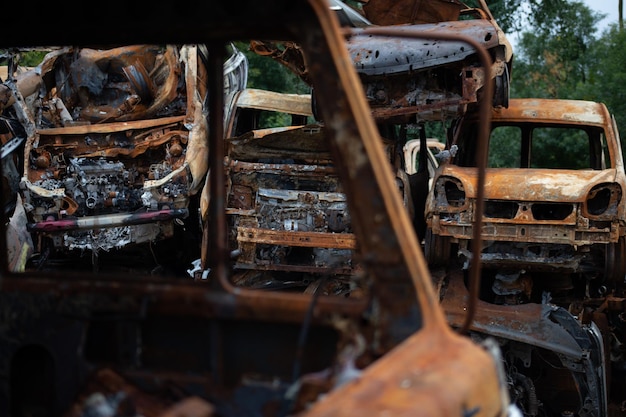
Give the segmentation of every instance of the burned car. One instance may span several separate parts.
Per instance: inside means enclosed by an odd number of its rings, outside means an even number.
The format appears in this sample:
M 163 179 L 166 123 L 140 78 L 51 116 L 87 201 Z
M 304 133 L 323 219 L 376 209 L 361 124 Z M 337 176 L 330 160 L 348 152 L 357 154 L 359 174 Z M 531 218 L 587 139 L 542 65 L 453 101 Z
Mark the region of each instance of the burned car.
M 409 139 L 403 147 L 404 163 L 405 169 L 409 175 L 416 173 L 419 169 L 421 146 L 419 139 Z M 439 164 L 437 156 L 441 151 L 445 150 L 445 143 L 440 142 L 437 138 L 428 138 L 426 150 L 427 158 L 427 168 L 429 172 L 429 176 L 434 177 L 435 171 Z
M 357 10 L 338 0 L 333 0 L 332 5 L 344 26 L 353 28 L 347 38 L 347 47 L 365 90 L 367 98 L 375 118 L 405 121 L 441 120 L 460 116 L 469 109 L 475 108 L 487 82 L 494 87 L 493 107 L 507 107 L 509 98 L 509 87 L 513 56 L 512 47 L 484 0 L 476 1 L 474 7 L 456 0 L 427 2 L 412 0 L 397 1 L 381 0 L 370 0 Z M 307 64 L 300 55 L 296 44 L 279 44 L 263 41 L 256 41 L 251 44 L 251 49 L 261 55 L 273 57 L 299 75 L 308 83 Z M 395 27 L 400 31 L 419 31 L 424 37 L 420 39 L 399 36 L 394 38 L 372 36 L 366 31 L 368 27 L 390 27 Z M 482 66 L 476 52 L 477 44 L 489 51 L 491 60 L 489 70 Z M 457 33 L 474 40 L 475 44 L 453 40 Z M 437 32 L 438 38 L 428 39 L 429 32 Z M 443 40 L 440 36 L 449 35 L 450 39 Z
M 42 1 L 28 31 L 18 19 L 7 19 L 0 47 L 44 44 L 123 45 L 127 42 L 207 45 L 207 114 L 208 137 L 207 216 L 202 219 L 202 280 L 150 274 L 140 270 L 93 271 L 25 268 L 20 274 L 7 268 L 6 252 L 1 250 L 0 319 L 0 414 L 20 417 L 36 414 L 56 417 L 92 415 L 98 405 L 119 415 L 168 416 L 184 413 L 180 407 L 197 405 L 192 411 L 201 416 L 332 415 L 399 415 L 422 410 L 430 416 L 456 416 L 476 413 L 482 417 L 506 416 L 510 410 L 497 348 L 491 343 L 479 344 L 450 330 L 436 297 L 430 275 L 408 217 L 357 76 L 351 65 L 338 24 L 324 0 L 276 0 L 261 2 L 224 1 L 163 3 L 163 10 L 143 1 L 124 3 L 92 13 L 72 0 L 63 5 L 76 13 L 76 20 L 59 31 L 49 31 L 49 17 L 58 11 L 58 5 Z M 313 65 L 309 70 L 325 122 L 323 137 L 344 192 L 368 288 L 362 298 L 262 290 L 233 286 L 226 205 L 223 69 L 227 45 L 233 38 L 295 40 Z M 31 5 L 15 2 L 5 5 L 5 14 L 22 16 Z M 0 241 L 6 243 L 6 230 Z
M 485 187 L 485 224 L 482 231 L 484 247 L 480 256 L 485 267 L 502 268 L 521 266 L 525 269 L 577 273 L 611 286 L 623 282 L 625 271 L 626 209 L 622 200 L 626 183 L 620 142 L 614 119 L 603 104 L 583 101 L 539 99 L 513 99 L 509 109 L 494 109 L 488 155 L 488 168 Z M 470 115 L 457 122 L 451 142 L 459 148 L 455 157 L 438 172 L 428 203 L 426 215 L 433 241 L 457 242 L 460 253 L 469 258 L 468 244 L 471 239 L 471 221 L 475 215 L 477 192 L 475 123 Z M 448 259 L 448 244 L 430 246 L 433 258 Z
M 235 262 L 233 266 L 237 285 L 258 288 L 310 291 L 319 285 L 322 277 L 327 276 L 324 291 L 337 295 L 354 296 L 361 293 L 365 284 L 359 279 L 360 269 L 347 201 L 325 139 L 326 134 L 324 124 L 314 119 L 310 94 L 289 94 L 249 88 L 238 93 L 232 105 L 227 108 L 226 143 L 227 212 L 229 221 L 229 238 Z M 399 168 L 396 172 L 396 182 L 405 206 L 411 210 L 409 175 Z M 380 142 L 391 167 L 400 163 L 400 155 L 396 140 L 380 137 Z M 281 127 L 268 127 L 263 120 L 274 120 L 282 115 Z
M 42 268 L 46 262 L 58 262 L 64 259 L 74 265 L 81 254 L 87 253 L 86 262 L 97 269 L 99 256 L 108 252 L 154 244 L 169 240 L 197 223 L 197 194 L 203 185 L 207 167 L 206 86 L 200 81 L 206 77 L 206 47 L 194 45 L 134 45 L 104 49 L 67 47 L 50 51 L 38 66 L 7 81 L 1 90 L 8 97 L 6 113 L 17 111 L 14 116 L 24 126 L 19 191 L 28 219 L 27 227 L 36 243 L 37 263 Z M 226 67 L 225 81 L 233 93 L 245 87 L 245 56 L 235 49 Z
M 408 126 L 454 119 L 469 111 L 477 111 L 488 84 L 495 92 L 489 98 L 493 107 L 508 107 L 509 88 L 513 57 L 512 47 L 484 0 L 469 2 L 441 0 L 429 2 L 414 0 L 369 0 L 359 8 L 349 6 L 340 0 L 331 0 L 330 5 L 343 27 L 347 28 L 346 43 L 352 61 L 365 91 L 369 106 L 382 136 L 402 146 L 411 138 L 406 135 Z M 425 237 L 426 225 L 422 214 L 432 173 L 426 172 L 398 176 L 399 185 L 420 241 Z M 298 43 L 288 42 L 283 43 L 264 40 L 252 40 L 249 48 L 259 55 L 272 58 L 289 69 L 310 85 L 308 62 L 303 58 Z M 321 112 L 314 87 L 312 93 L 313 115 L 322 123 Z M 391 27 L 397 31 L 397 36 L 374 36 L 372 29 L 384 30 Z M 394 152 L 391 161 L 398 170 L 405 173 L 412 171 L 411 166 L 407 171 Z M 478 50 L 488 50 L 489 66 L 483 65 Z M 420 33 L 420 38 L 404 36 L 402 31 Z
M 477 318 L 471 329 L 476 337 L 496 336 L 502 345 L 512 396 L 526 415 L 557 415 L 604 416 L 620 408 L 624 399 L 624 304 L 626 209 L 623 198 L 626 182 L 620 141 L 614 118 L 604 104 L 580 100 L 512 98 L 508 108 L 493 110 L 484 181 L 484 209 L 480 209 L 476 151 L 476 118 L 468 114 L 455 125 L 449 142 L 459 146 L 456 155 L 439 167 L 427 204 L 426 212 L 428 227 L 425 252 L 431 266 L 462 265 L 458 270 L 449 269 L 440 282 L 443 305 L 453 326 L 461 326 L 468 289 L 466 273 L 468 259 L 480 259 L 482 267 Z M 477 251 L 471 245 L 476 232 L 472 223 L 481 210 L 483 214 L 482 243 Z
M 353 232 L 347 200 L 324 138 L 326 134 L 323 126 L 318 124 L 300 126 L 255 130 L 241 136 L 227 139 L 227 212 L 229 216 L 231 248 L 237 252 L 235 267 L 238 285 L 251 287 L 274 287 L 308 292 L 319 284 L 322 277 L 327 275 L 328 292 L 338 295 L 355 294 L 354 290 L 365 285 L 358 280 L 359 263 L 356 256 L 356 238 Z M 393 148 L 389 142 L 386 148 L 387 156 Z

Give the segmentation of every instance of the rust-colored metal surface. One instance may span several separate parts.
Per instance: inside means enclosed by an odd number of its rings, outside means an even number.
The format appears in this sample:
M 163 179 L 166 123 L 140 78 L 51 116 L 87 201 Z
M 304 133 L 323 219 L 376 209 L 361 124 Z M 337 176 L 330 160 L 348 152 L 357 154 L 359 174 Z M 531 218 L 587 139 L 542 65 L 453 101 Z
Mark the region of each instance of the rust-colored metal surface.
M 358 265 L 356 253 L 357 241 L 353 232 L 347 201 L 326 141 L 326 134 L 322 123 L 300 126 L 255 130 L 238 137 L 227 139 L 227 209 L 231 247 L 236 256 L 234 267 L 235 276 L 240 270 L 248 271 L 245 277 L 234 277 L 235 281 L 251 286 L 279 286 L 294 287 L 298 281 L 301 288 L 307 288 L 309 283 L 320 279 L 323 274 L 334 273 L 332 280 L 344 283 L 340 294 L 350 294 L 350 289 L 362 292 L 366 284 L 356 276 Z M 301 272 L 300 276 L 291 275 L 281 278 L 270 271 Z M 392 144 L 381 139 L 387 155 L 392 155 Z M 251 270 L 268 271 L 252 278 Z M 239 123 L 234 123 L 232 130 L 239 131 Z M 276 105 L 274 112 L 280 111 L 281 107 Z
M 434 2 L 421 0 L 369 0 L 363 6 L 363 11 L 368 20 L 377 25 L 387 25 L 407 23 L 432 23 L 457 20 L 462 9 L 467 7 L 458 1 L 438 0 Z
M 448 415 L 461 415 L 473 412 L 479 415 L 505 415 L 502 404 L 493 403 L 489 408 L 484 406 L 498 389 L 498 384 L 477 384 L 476 381 L 484 381 L 486 374 L 494 371 L 491 356 L 485 351 L 474 351 L 470 353 L 468 347 L 473 343 L 468 339 L 452 337 L 439 329 L 430 332 L 430 328 L 426 327 L 357 375 L 351 374 L 346 370 L 346 376 L 350 382 L 338 388 L 301 415 L 308 416 L 340 416 L 356 414 L 368 416 L 378 416 L 382 414 L 397 416 L 429 416 L 443 412 Z M 461 362 L 471 362 L 474 366 L 462 372 L 449 364 L 457 360 Z M 460 402 L 459 397 L 466 397 Z
M 520 273 L 511 272 L 508 277 L 501 273 L 496 275 L 491 289 L 497 294 L 495 298 L 486 296 L 488 286 L 484 286 L 482 299 L 478 302 L 475 319 L 470 329 L 477 335 L 486 335 L 507 341 L 502 350 L 509 376 L 514 387 L 520 394 L 516 401 L 521 408 L 533 412 L 546 408 L 563 411 L 583 409 L 593 410 L 599 415 L 613 415 L 621 400 L 619 375 L 611 378 L 611 360 L 603 354 L 607 350 L 612 350 L 607 340 L 616 340 L 608 322 L 616 315 L 623 314 L 623 297 L 609 296 L 604 302 L 594 298 L 578 299 L 572 291 L 559 290 L 575 283 L 568 275 Z M 462 324 L 469 297 L 461 270 L 442 276 L 442 305 L 452 326 L 456 327 Z M 544 302 L 527 302 L 525 297 L 535 299 L 538 286 L 544 291 Z M 553 295 L 555 299 L 545 299 L 547 294 Z M 543 377 L 535 378 L 539 373 Z
M 342 249 L 355 249 L 356 243 L 354 236 L 348 235 L 344 237 L 313 232 L 306 232 L 288 233 L 281 231 L 240 227 L 237 230 L 240 242 L 271 243 L 280 245 L 310 247 L 332 247 Z
M 175 237 L 177 225 L 185 224 L 195 194 L 201 189 L 208 168 L 206 123 L 200 98 L 206 95 L 206 67 L 196 56 L 202 53 L 202 46 L 132 45 L 100 49 L 72 47 L 52 48 L 37 67 L 15 76 L 15 80 L 7 83 L 16 101 L 13 109 L 24 128 L 24 142 L 15 158 L 22 171 L 18 183 L 10 185 L 19 192 L 26 211 L 28 230 L 34 234 L 34 252 L 47 254 L 41 258 L 39 268 L 45 268 L 47 263 L 68 262 L 82 252 L 90 250 L 95 270 L 99 251 L 119 250 L 127 246 L 166 240 Z M 32 79 L 40 80 L 36 98 L 29 86 Z

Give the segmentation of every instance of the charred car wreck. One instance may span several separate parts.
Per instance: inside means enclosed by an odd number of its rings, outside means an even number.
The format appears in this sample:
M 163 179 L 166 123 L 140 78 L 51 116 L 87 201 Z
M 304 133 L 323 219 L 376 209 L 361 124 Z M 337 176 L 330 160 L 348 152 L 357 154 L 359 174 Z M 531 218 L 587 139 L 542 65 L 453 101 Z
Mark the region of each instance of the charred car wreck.
M 346 199 L 325 143 L 323 126 L 317 125 L 306 125 L 300 127 L 254 131 L 250 134 L 228 140 L 228 184 L 229 188 L 228 211 L 232 222 L 231 231 L 233 250 L 239 250 L 235 269 L 250 271 L 240 275 L 239 283 L 254 281 L 266 285 L 302 285 L 305 292 L 307 285 L 314 285 L 322 275 L 333 275 L 332 281 L 338 284 L 335 293 L 349 292 L 356 278 L 353 262 L 356 240 L 352 230 Z M 284 281 L 276 279 L 282 273 L 287 273 Z M 258 277 L 259 271 L 270 271 L 270 274 L 259 274 L 266 279 Z M 338 285 L 342 275 L 345 283 Z
M 412 0 L 390 2 L 386 0 L 369 0 L 358 12 L 340 1 L 336 0 L 331 3 L 339 15 L 342 25 L 353 28 L 347 38 L 347 46 L 356 69 L 360 77 L 375 119 L 396 120 L 402 123 L 458 117 L 470 109 L 476 109 L 486 83 L 492 83 L 494 90 L 493 107 L 508 106 L 509 85 L 513 56 L 511 45 L 483 0 L 478 1 L 475 8 L 459 1 L 416 2 Z M 256 41 L 251 44 L 251 49 L 259 54 L 272 57 L 286 66 L 308 83 L 307 63 L 300 55 L 297 45 Z M 454 39 L 458 35 L 462 35 L 475 41 L 489 52 L 491 61 L 488 70 L 482 66 L 474 46 Z M 364 30 L 368 28 L 396 26 L 400 33 L 398 37 L 378 37 Z M 423 38 L 419 39 L 400 36 L 403 31 L 419 31 Z M 435 32 L 438 36 L 428 40 L 428 32 Z M 441 39 L 446 33 L 451 39 Z
M 237 285 L 259 288 L 310 291 L 320 285 L 321 278 L 326 276 L 324 292 L 345 296 L 360 294 L 366 284 L 361 280 L 356 239 L 352 227 L 347 201 L 326 142 L 324 124 L 314 120 L 310 94 L 287 94 L 255 89 L 247 89 L 240 92 L 230 109 L 226 131 L 226 146 L 227 210 L 229 221 L 229 236 L 235 260 L 234 267 Z M 380 142 L 390 166 L 401 165 L 401 155 L 396 137 L 381 137 Z M 397 186 L 405 207 L 411 212 L 409 175 L 401 168 L 395 171 Z M 264 128 L 259 121 L 272 114 L 281 114 L 287 117 L 287 126 Z
M 486 244 L 480 255 L 484 266 L 502 269 L 521 266 L 528 271 L 580 273 L 586 279 L 611 288 L 622 287 L 626 270 L 626 210 L 622 200 L 626 182 L 621 147 L 614 119 L 603 104 L 576 100 L 514 99 L 509 109 L 494 110 L 489 148 L 489 161 L 485 191 L 485 224 L 482 234 Z M 462 255 L 469 258 L 468 243 L 471 239 L 471 219 L 475 214 L 477 187 L 474 174 L 476 165 L 475 125 L 469 115 L 459 121 L 451 140 L 458 148 L 455 158 L 439 171 L 429 200 L 426 215 L 434 241 L 457 242 Z M 449 244 L 434 244 L 429 252 L 434 257 L 448 258 Z M 507 157 L 495 159 L 498 152 Z
M 99 254 L 169 240 L 184 229 L 190 229 L 188 222 L 197 223 L 197 194 L 203 185 L 207 167 L 206 85 L 202 82 L 206 77 L 206 49 L 195 45 L 179 47 L 172 45 L 136 45 L 104 49 L 66 47 L 51 51 L 36 68 L 18 75 L 12 84 L 3 85 L 7 104 L 15 103 L 10 109 L 23 124 L 23 157 L 18 158 L 23 172 L 19 184 L 19 193 L 28 218 L 27 229 L 33 233 L 38 259 L 33 259 L 41 268 L 47 262 L 63 259 L 78 259 L 85 252 L 89 254 L 86 261 L 98 269 Z M 241 53 L 235 50 L 233 67 L 227 70 L 226 80 L 231 89 L 242 89 L 242 76 L 237 74 L 246 63 L 236 59 Z
M 472 6 L 460 1 L 417 2 L 413 0 L 369 0 L 360 8 L 354 8 L 339 0 L 332 0 L 331 7 L 346 30 L 346 44 L 362 85 L 381 136 L 395 145 L 389 158 L 397 174 L 399 186 L 420 241 L 425 237 L 424 206 L 432 173 L 425 170 L 409 174 L 401 161 L 401 149 L 412 137 L 406 132 L 421 130 L 424 123 L 451 120 L 478 109 L 487 85 L 495 91 L 490 99 L 494 108 L 509 106 L 509 83 L 513 59 L 511 45 L 484 1 L 471 2 Z M 296 43 L 282 43 L 263 40 L 253 40 L 249 48 L 259 55 L 271 57 L 291 70 L 309 85 L 308 65 Z M 371 30 L 391 28 L 397 31 L 397 36 L 377 36 Z M 316 97 L 316 90 L 312 88 L 313 115 L 322 123 Z M 489 66 L 480 63 L 478 48 L 488 50 Z M 404 36 L 403 32 L 420 32 L 420 38 Z M 459 41 L 461 35 L 466 41 Z
M 468 114 L 457 122 L 449 141 L 459 147 L 455 157 L 439 167 L 427 204 L 428 231 L 425 252 L 432 267 L 458 259 L 467 273 L 468 260 L 479 256 L 483 267 L 477 316 L 472 328 L 474 335 L 491 335 L 501 340 L 512 396 L 526 415 L 558 415 L 597 416 L 612 415 L 624 400 L 624 313 L 624 297 L 626 213 L 623 198 L 626 181 L 619 137 L 614 119 L 603 104 L 576 100 L 512 99 L 509 108 L 493 110 L 484 191 L 484 213 L 480 253 L 475 253 L 471 246 L 474 232 L 472 222 L 479 210 L 474 116 Z M 457 269 L 441 279 L 442 302 L 452 326 L 461 326 L 468 290 L 464 273 Z

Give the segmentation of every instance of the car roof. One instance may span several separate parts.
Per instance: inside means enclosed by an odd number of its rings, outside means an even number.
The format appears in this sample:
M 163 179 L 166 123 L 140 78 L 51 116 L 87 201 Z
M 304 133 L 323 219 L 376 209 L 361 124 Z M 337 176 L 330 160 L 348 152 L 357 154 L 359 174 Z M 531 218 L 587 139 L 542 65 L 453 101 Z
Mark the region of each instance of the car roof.
M 239 108 L 247 108 L 271 111 L 308 116 L 312 116 L 311 98 L 311 94 L 292 94 L 252 88 L 248 88 L 239 92 L 235 101 L 235 106 Z
M 538 123 L 553 123 L 557 120 L 566 124 L 573 124 L 603 126 L 611 123 L 611 117 L 606 106 L 602 103 L 584 100 L 564 99 L 532 98 L 511 98 L 508 108 L 501 108 L 495 109 L 492 113 L 492 122 L 495 123 L 506 120 L 511 121 L 522 120 L 526 121 L 531 120 Z

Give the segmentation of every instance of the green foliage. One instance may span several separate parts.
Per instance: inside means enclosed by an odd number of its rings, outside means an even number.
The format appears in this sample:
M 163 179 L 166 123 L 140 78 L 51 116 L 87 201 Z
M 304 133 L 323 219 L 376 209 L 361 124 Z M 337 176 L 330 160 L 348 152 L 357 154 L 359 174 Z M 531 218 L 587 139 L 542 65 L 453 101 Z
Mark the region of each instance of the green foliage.
M 500 126 L 492 130 L 489 141 L 489 145 L 487 166 L 494 168 L 515 168 L 520 167 L 521 143 L 521 133 L 519 127 L 507 126 Z
M 48 51 L 36 50 L 26 51 L 14 54 L 14 58 L 19 66 L 24 67 L 33 67 L 38 65 L 43 59 Z M 0 65 L 7 65 L 9 56 L 12 52 L 5 50 L 0 50 Z
M 587 133 L 580 129 L 558 128 L 542 128 L 533 130 L 531 157 L 532 155 L 531 168 L 582 169 L 590 168 L 589 152 L 589 139 Z
M 497 0 L 495 1 L 488 2 L 489 8 L 499 25 L 505 33 L 511 33 L 518 32 L 522 30 L 527 19 L 527 13 L 522 5 L 526 2 L 523 0 Z
M 582 169 L 593 168 L 590 164 L 590 140 L 586 130 L 561 127 L 541 127 L 533 129 L 531 134 L 532 138 L 529 161 L 524 163 L 530 168 L 559 169 Z M 495 126 L 490 134 L 488 157 L 488 166 L 495 168 L 518 168 L 523 166 L 521 156 L 524 151 L 522 145 L 522 130 L 520 126 L 507 126 Z
M 291 71 L 271 58 L 258 55 L 250 50 L 248 43 L 242 42 L 237 42 L 236 47 L 245 54 L 249 62 L 249 70 L 248 87 L 286 93 L 294 93 L 303 94 L 310 93 L 310 87 Z
M 585 83 L 588 77 L 590 48 L 595 40 L 596 25 L 600 19 L 599 15 L 593 12 L 581 2 L 573 1 L 550 23 L 522 34 L 514 64 L 512 86 L 513 95 L 558 98 L 576 98 L 576 91 L 580 83 Z M 541 22 L 545 22 L 542 17 Z
M 554 30 L 558 31 L 558 27 L 564 22 L 569 22 L 570 17 L 566 16 L 570 8 L 575 7 L 577 1 L 567 0 L 496 0 L 492 1 L 487 1 L 489 8 L 500 26 L 505 33 L 519 33 L 524 32 L 531 33 L 540 30 Z
M 43 59 L 47 52 L 48 51 L 30 51 L 22 54 L 21 55 L 19 63 L 21 66 L 30 67 L 37 66 Z
M 582 84 L 579 89 L 580 96 L 590 100 L 604 102 L 615 116 L 619 131 L 626 133 L 626 32 L 618 29 L 617 25 L 613 25 L 594 43 L 589 55 L 589 76 L 586 83 Z M 624 141 L 621 146 L 624 148 Z

